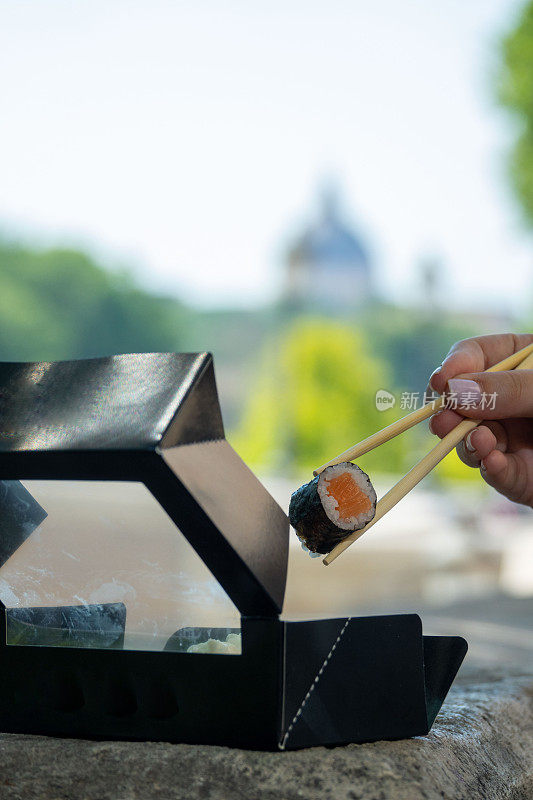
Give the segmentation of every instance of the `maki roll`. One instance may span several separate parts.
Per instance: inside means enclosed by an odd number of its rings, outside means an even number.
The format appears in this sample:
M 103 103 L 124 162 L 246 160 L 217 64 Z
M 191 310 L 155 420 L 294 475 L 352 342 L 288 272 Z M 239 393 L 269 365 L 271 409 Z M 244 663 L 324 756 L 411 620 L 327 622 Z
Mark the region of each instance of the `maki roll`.
M 326 468 L 310 482 L 302 486 L 292 494 L 289 509 L 289 519 L 303 545 L 313 554 L 326 554 L 350 533 L 362 528 L 373 519 L 376 509 L 376 493 L 367 474 L 356 465 L 350 462 L 344 462 Z

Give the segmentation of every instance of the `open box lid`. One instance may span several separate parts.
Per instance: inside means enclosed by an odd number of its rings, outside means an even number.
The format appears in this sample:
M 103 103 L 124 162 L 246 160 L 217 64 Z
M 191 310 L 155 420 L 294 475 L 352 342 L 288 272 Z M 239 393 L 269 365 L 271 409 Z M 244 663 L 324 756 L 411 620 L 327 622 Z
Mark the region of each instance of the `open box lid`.
M 283 602 L 287 570 L 289 527 L 286 515 L 226 441 L 216 387 L 212 357 L 207 353 L 157 353 L 124 355 L 62 362 L 24 363 L 0 363 L 0 479 L 36 478 L 58 480 L 130 480 L 144 483 L 191 544 L 243 616 L 279 615 Z

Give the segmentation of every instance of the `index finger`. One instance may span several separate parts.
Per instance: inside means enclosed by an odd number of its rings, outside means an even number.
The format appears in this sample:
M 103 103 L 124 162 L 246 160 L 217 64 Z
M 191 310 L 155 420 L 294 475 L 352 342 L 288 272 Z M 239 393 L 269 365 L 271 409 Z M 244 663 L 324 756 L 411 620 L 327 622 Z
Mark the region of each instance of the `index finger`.
M 508 333 L 504 334 L 495 334 L 461 340 L 453 345 L 441 366 L 432 375 L 430 379 L 430 385 L 439 395 L 443 393 L 449 380 L 462 374 L 481 372 L 485 370 L 524 347 L 533 342 L 533 334 L 519 334 Z

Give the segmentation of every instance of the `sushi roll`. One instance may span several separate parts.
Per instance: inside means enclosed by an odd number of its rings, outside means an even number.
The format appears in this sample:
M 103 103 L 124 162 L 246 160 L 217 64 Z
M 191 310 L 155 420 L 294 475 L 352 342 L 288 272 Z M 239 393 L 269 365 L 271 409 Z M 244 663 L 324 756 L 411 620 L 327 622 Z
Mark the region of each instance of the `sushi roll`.
M 376 509 L 376 493 L 367 474 L 351 461 L 327 467 L 311 481 L 298 489 L 292 494 L 289 509 L 289 519 L 303 545 L 313 554 L 326 554 L 350 533 L 362 528 L 373 519 Z

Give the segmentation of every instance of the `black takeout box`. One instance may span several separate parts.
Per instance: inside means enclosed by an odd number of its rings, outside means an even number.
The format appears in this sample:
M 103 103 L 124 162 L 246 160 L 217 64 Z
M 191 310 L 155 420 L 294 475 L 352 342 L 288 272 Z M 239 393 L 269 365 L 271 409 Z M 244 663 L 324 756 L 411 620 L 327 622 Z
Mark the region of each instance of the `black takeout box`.
M 289 526 L 287 517 L 226 441 L 210 354 L 139 354 L 57 363 L 5 363 L 0 365 L 0 600 L 0 730 L 10 732 L 218 744 L 269 750 L 408 737 L 428 732 L 464 657 L 467 644 L 459 637 L 424 637 L 417 614 L 290 622 L 280 620 L 287 573 Z

